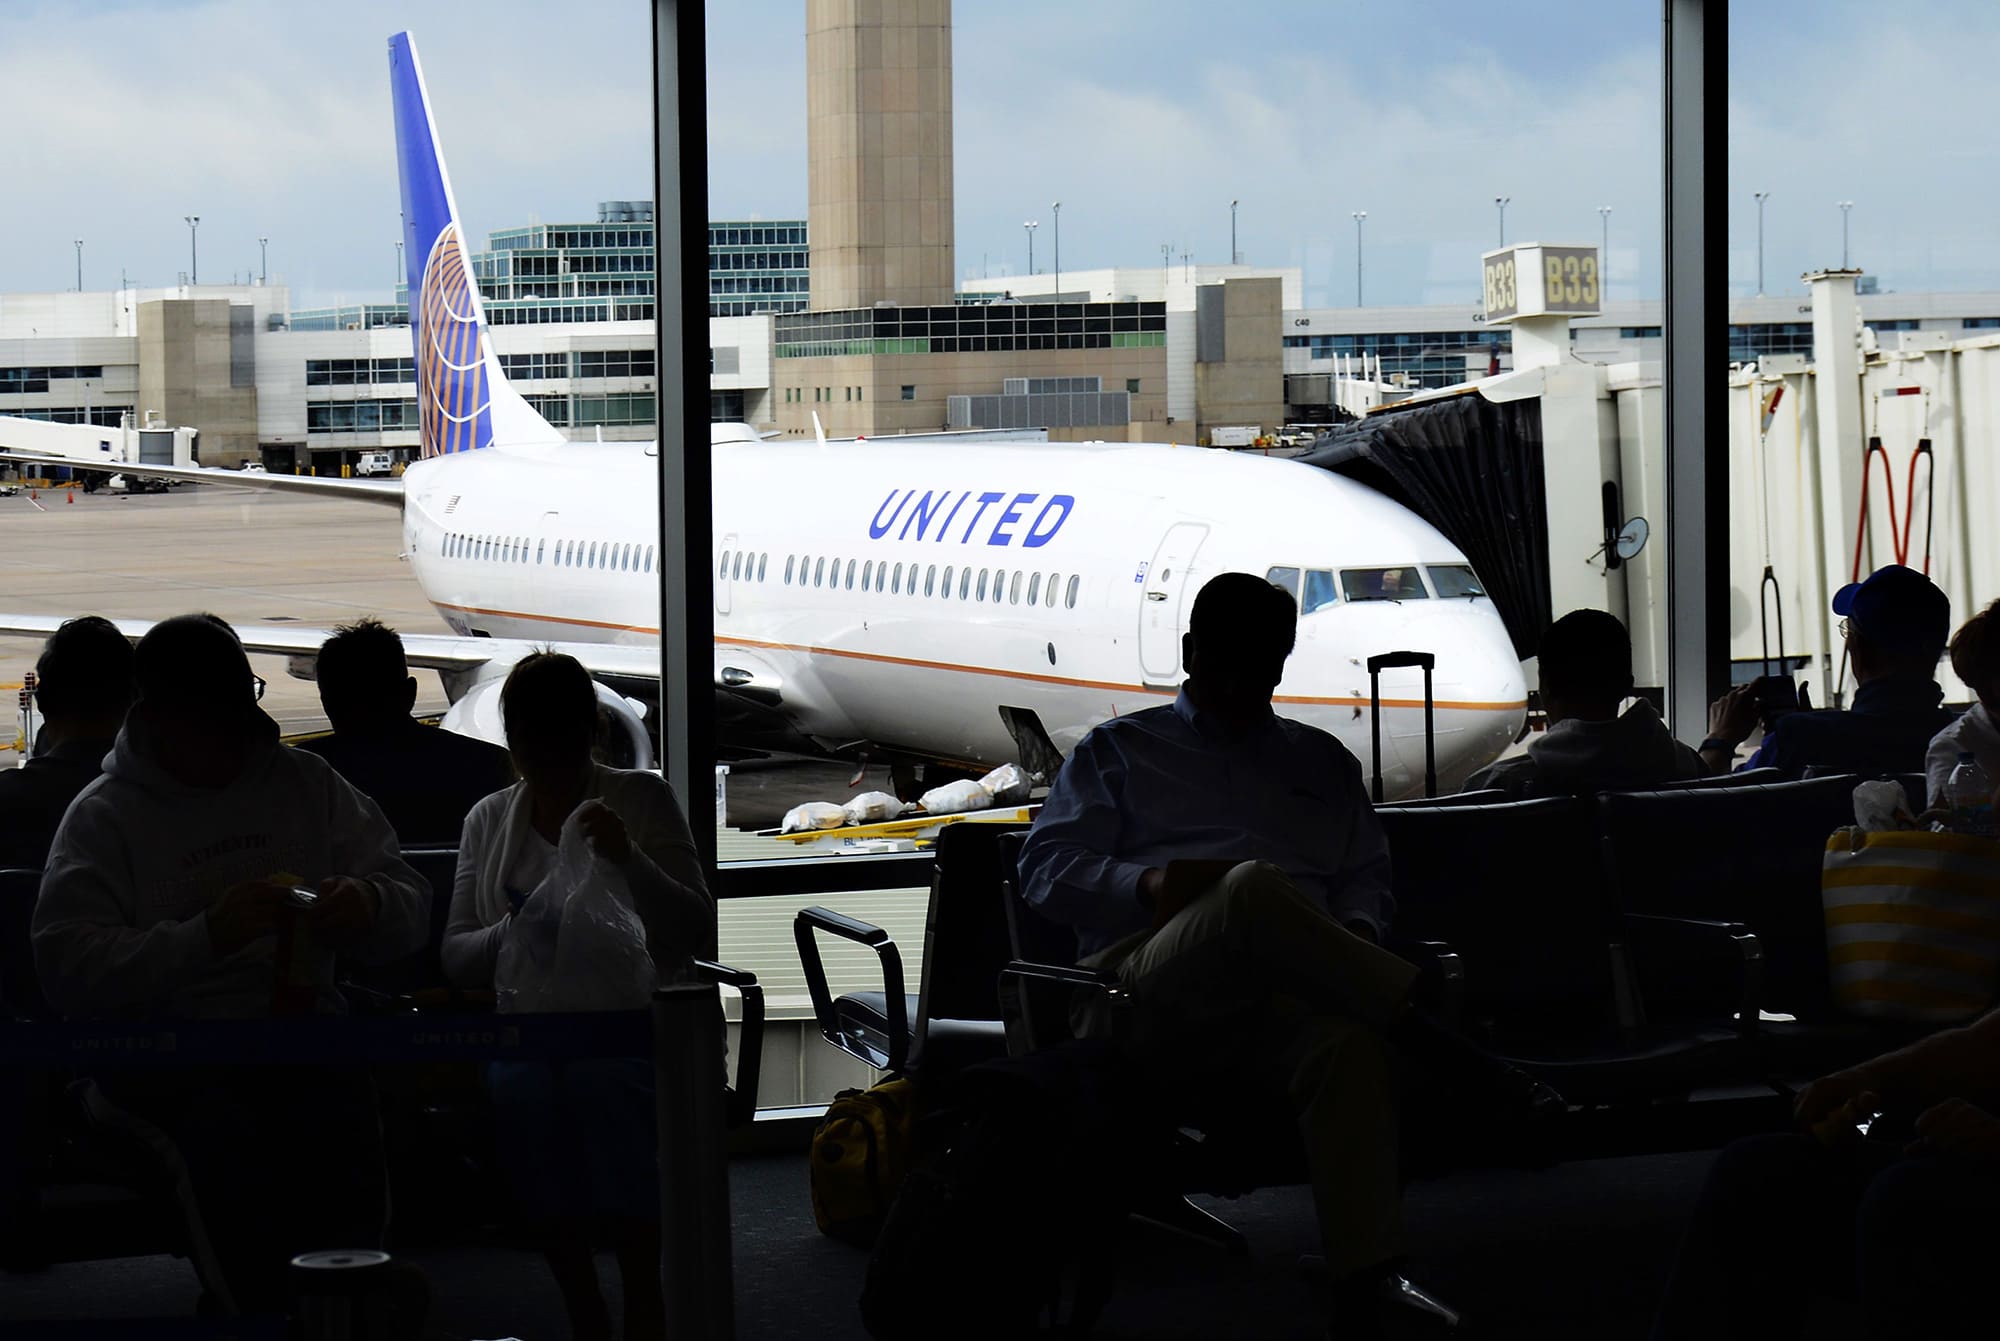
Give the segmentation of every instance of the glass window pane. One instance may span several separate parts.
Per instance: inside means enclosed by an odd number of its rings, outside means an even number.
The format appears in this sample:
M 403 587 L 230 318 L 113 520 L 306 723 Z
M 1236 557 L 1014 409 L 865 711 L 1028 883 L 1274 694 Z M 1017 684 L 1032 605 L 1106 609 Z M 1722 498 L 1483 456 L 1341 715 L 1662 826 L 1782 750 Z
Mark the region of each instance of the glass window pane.
M 1432 585 L 1439 598 L 1477 597 L 1487 595 L 1470 565 L 1431 566 L 1428 570 Z
M 1330 570 L 1308 570 L 1304 576 L 1304 591 L 1301 607 L 1302 614 L 1310 614 L 1337 603 L 1339 598 L 1334 575 Z
M 1415 566 L 1405 566 L 1368 569 L 1341 570 L 1341 586 L 1348 601 L 1392 600 L 1399 601 L 1427 599 L 1428 593 Z
M 1300 597 L 1300 569 L 1296 567 L 1274 566 L 1267 570 L 1267 580 L 1284 590 L 1296 600 Z
M 1065 600 L 1066 608 L 1075 608 L 1078 600 L 1080 585 L 1080 575 L 1073 574 L 1069 579 Z

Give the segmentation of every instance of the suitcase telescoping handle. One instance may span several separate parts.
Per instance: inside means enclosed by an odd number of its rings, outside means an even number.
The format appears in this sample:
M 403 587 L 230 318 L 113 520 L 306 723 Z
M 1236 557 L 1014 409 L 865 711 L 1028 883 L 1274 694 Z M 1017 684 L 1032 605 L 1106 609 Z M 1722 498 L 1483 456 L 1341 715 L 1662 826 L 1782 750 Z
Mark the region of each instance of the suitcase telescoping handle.
M 1436 793 L 1433 675 L 1435 667 L 1435 654 L 1418 651 L 1393 651 L 1369 657 L 1366 663 L 1371 685 L 1371 730 L 1373 757 L 1372 798 L 1378 805 L 1383 799 L 1383 780 L 1381 768 L 1380 672 L 1389 668 L 1418 667 L 1423 671 L 1424 687 L 1425 769 L 1425 795 L 1433 798 Z

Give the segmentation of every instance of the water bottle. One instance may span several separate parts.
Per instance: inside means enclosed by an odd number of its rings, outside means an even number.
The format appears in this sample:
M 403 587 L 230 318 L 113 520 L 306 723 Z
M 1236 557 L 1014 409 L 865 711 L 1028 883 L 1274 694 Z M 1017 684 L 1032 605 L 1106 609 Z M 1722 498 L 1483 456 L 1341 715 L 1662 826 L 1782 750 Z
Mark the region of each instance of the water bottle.
M 1961 752 L 1947 782 L 1945 793 L 1952 831 L 1961 834 L 1990 838 L 1995 836 L 1994 816 L 1992 803 L 1994 783 L 1970 752 Z

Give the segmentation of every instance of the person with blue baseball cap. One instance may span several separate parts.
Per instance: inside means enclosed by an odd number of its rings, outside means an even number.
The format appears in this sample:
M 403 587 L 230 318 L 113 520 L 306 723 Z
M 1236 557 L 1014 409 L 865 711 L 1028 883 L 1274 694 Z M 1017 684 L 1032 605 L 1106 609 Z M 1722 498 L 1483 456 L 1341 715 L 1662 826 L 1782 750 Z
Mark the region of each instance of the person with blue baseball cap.
M 1833 603 L 1857 686 L 1848 709 L 1774 713 L 1759 747 L 1744 768 L 1778 767 L 1796 778 L 1810 767 L 1871 775 L 1922 772 L 1930 740 L 1953 720 L 1934 675 L 1950 635 L 1950 600 L 1926 575 L 1903 565 L 1888 565 L 1834 593 Z M 1724 695 L 1712 706 L 1710 730 L 1699 751 L 1712 772 L 1726 771 L 1737 747 L 1750 736 L 1767 708 L 1783 699 L 1784 684 L 1761 677 Z

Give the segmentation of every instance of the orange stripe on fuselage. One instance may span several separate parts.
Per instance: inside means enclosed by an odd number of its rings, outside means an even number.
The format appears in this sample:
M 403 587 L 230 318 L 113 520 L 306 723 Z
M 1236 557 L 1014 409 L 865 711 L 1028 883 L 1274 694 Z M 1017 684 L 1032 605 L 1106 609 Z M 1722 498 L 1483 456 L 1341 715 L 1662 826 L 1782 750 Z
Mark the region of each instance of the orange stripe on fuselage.
M 1175 691 L 1158 687 L 995 669 L 927 659 L 904 657 L 803 644 L 787 643 L 718 635 L 713 640 L 719 645 L 849 659 L 881 664 L 973 674 L 1041 684 L 1172 697 Z M 456 605 L 435 601 L 439 608 L 480 615 L 659 636 L 657 628 Z M 1325 697 L 1277 695 L 1273 702 L 1302 705 L 1367 707 L 1370 700 L 1360 697 Z M 1433 705 L 1438 710 L 1485 711 L 1508 711 L 1525 709 L 1525 700 L 1507 702 L 1439 701 Z M 1421 699 L 1382 699 L 1382 708 L 1423 708 Z

